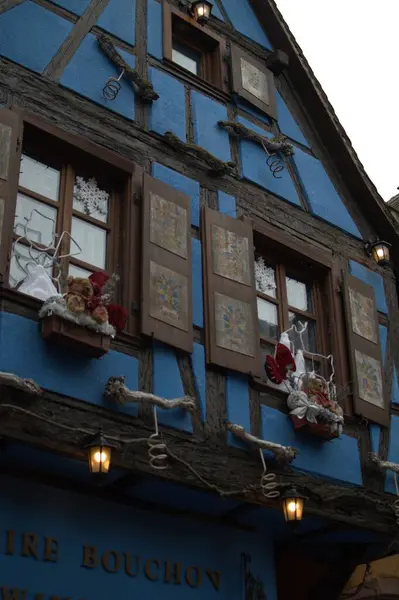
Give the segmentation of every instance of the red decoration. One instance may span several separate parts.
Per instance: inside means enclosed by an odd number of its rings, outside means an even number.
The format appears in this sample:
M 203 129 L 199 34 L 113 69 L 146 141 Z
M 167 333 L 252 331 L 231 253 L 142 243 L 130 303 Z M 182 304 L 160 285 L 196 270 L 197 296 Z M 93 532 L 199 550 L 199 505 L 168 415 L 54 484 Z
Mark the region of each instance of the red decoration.
M 108 316 L 109 323 L 114 326 L 116 330 L 121 331 L 123 330 L 126 324 L 127 318 L 127 312 L 125 308 L 119 305 L 111 304 L 107 306 Z
M 93 288 L 97 287 L 101 290 L 108 281 L 110 277 L 109 276 L 108 274 L 101 272 L 95 272 L 89 276 L 89 278 L 93 286 Z
M 267 376 L 274 384 L 281 384 L 287 377 L 288 371 L 296 371 L 296 366 L 295 361 L 289 349 L 284 344 L 278 343 L 277 345 L 275 358 L 270 355 L 266 355 L 265 368 Z

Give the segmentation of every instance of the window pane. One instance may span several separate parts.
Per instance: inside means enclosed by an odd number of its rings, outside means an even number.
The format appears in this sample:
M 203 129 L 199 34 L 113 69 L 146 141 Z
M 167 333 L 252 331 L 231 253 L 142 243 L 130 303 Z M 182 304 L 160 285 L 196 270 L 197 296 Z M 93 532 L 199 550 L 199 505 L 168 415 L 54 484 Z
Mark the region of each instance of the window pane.
M 302 338 L 305 350 L 309 352 L 317 352 L 316 343 L 316 331 L 315 322 L 311 320 L 304 318 L 300 315 L 296 315 L 294 312 L 289 312 L 289 321 L 291 327 L 294 323 L 299 330 L 302 328 L 299 322 L 303 324 L 307 323 L 308 325 L 306 331 L 302 334 Z M 295 331 L 291 331 L 289 334 L 290 339 L 294 344 L 296 350 L 301 348 L 301 344 L 300 337 Z
M 42 195 L 52 200 L 58 201 L 59 193 L 60 175 L 59 171 L 36 160 L 25 155 L 22 155 L 20 169 L 19 184 L 24 187 Z
M 271 266 L 267 265 L 262 257 L 258 257 L 255 261 L 255 270 L 256 290 L 275 298 L 276 294 L 277 285 L 276 284 L 275 269 Z
M 176 42 L 173 42 L 172 55 L 172 61 L 194 74 L 198 75 L 200 71 L 201 54 L 187 46 L 185 46 Z
M 286 277 L 287 292 L 288 298 L 288 304 L 293 307 L 303 311 L 312 312 L 313 308 L 312 305 L 312 301 L 311 286 L 305 283 L 299 281 L 293 278 Z
M 106 247 L 107 235 L 106 231 L 89 223 L 75 217 L 72 217 L 72 237 L 80 247 L 81 251 L 77 256 L 78 259 L 105 270 L 106 256 Z
M 16 235 L 25 237 L 35 243 L 47 246 L 53 245 L 56 228 L 57 210 L 53 207 L 28 197 L 22 194 L 18 194 L 17 198 L 14 228 Z
M 73 196 L 73 208 L 78 211 L 106 223 L 108 218 L 109 199 L 110 195 L 107 191 L 100 189 L 96 180 L 94 177 L 86 179 L 77 175 L 75 182 Z
M 10 263 L 10 272 L 9 279 L 11 287 L 16 287 L 24 280 L 28 273 L 29 269 L 33 267 L 40 262 L 42 264 L 46 267 L 46 271 L 51 278 L 52 274 L 52 264 L 51 257 L 32 249 L 28 246 L 18 243 L 13 245 L 13 251 Z M 46 262 L 43 260 L 47 258 Z M 38 258 L 40 254 L 40 259 Z
M 277 339 L 278 335 L 278 322 L 277 307 L 273 304 L 261 298 L 257 298 L 258 318 L 259 318 L 260 334 L 263 337 L 269 337 Z
M 68 275 L 72 275 L 74 277 L 88 278 L 92 273 L 92 272 L 72 264 L 69 264 Z

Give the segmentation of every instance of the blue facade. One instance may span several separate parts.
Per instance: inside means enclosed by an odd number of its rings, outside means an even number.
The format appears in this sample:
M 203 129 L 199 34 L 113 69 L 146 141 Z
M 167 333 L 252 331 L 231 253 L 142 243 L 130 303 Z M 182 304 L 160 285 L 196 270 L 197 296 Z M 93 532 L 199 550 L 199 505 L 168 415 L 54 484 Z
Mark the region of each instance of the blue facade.
M 133 0 L 110 0 L 88 34 L 67 58 L 62 74 L 51 85 L 61 93 L 70 119 L 86 121 L 98 147 L 123 155 L 123 176 L 137 163 L 146 173 L 189 197 L 192 218 L 187 231 L 191 246 L 192 306 L 192 352 L 188 352 L 171 339 L 169 344 L 129 333 L 117 339 L 111 349 L 99 359 L 92 359 L 43 340 L 37 320 L 20 308 L 0 312 L 0 371 L 32 379 L 54 398 L 115 419 L 112 436 L 117 437 L 118 423 L 128 424 L 134 438 L 136 428 L 154 433 L 154 415 L 137 402 L 118 404 L 103 397 L 108 378 L 124 376 L 126 387 L 133 391 L 143 389 L 144 369 L 150 369 L 151 394 L 169 400 L 194 394 L 195 410 L 156 408 L 162 447 L 165 438 L 179 459 L 167 454 L 169 482 L 140 456 L 135 463 L 129 447 L 130 466 L 138 480 L 120 466 L 125 460 L 122 443 L 106 483 L 111 486 L 94 499 L 84 493 L 92 485 L 86 463 L 48 450 L 26 448 L 24 439 L 8 444 L 0 454 L 0 465 L 19 472 L 27 460 L 29 469 L 56 478 L 63 474 L 81 494 L 2 475 L 0 511 L 0 590 L 6 600 L 108 599 L 112 596 L 154 598 L 240 600 L 243 596 L 242 552 L 252 554 L 251 570 L 263 580 L 268 600 L 278 599 L 275 562 L 275 543 L 289 536 L 280 511 L 248 503 L 238 483 L 247 470 L 232 474 L 230 461 L 251 462 L 251 494 L 255 489 L 261 502 L 260 481 L 263 467 L 257 447 L 226 431 L 226 420 L 265 440 L 297 448 L 298 455 L 282 476 L 308 476 L 346 489 L 365 485 L 362 448 L 354 428 L 329 442 L 294 429 L 286 403 L 286 389 L 277 393 L 267 384 L 264 372 L 240 371 L 210 361 L 209 301 L 213 292 L 204 277 L 223 277 L 215 270 L 209 276 L 201 208 L 212 207 L 227 219 L 248 218 L 290 236 L 291 241 L 307 245 L 315 255 L 323 245 L 344 269 L 374 289 L 379 318 L 378 329 L 384 372 L 384 384 L 390 386 L 392 406 L 399 406 L 399 385 L 392 351 L 394 342 L 383 272 L 365 255 L 362 224 L 357 222 L 352 198 L 341 197 L 321 148 L 313 148 L 312 123 L 302 123 L 299 110 L 290 111 L 291 102 L 276 90 L 277 119 L 271 118 L 250 102 L 200 80 L 165 61 L 162 2 L 147 0 L 145 13 L 136 24 L 136 12 L 142 5 Z M 76 20 L 90 7 L 90 0 L 55 0 L 46 7 L 28 0 L 0 14 L 0 56 L 5 66 L 43 83 L 42 73 L 74 29 Z M 266 31 L 256 17 L 249 0 L 213 0 L 213 30 L 258 58 L 273 49 Z M 104 100 L 103 89 L 109 77 L 118 77 L 122 70 L 104 55 L 97 42 L 99 29 L 109 35 L 117 51 L 131 68 L 138 65 L 160 98 L 148 104 L 140 99 L 136 86 L 124 76 L 115 100 Z M 270 140 L 282 132 L 293 145 L 293 157 L 272 156 L 284 169 L 273 177 L 265 150 L 255 141 L 233 137 L 217 122 L 232 119 Z M 162 139 L 166 132 L 173 132 L 181 142 L 194 144 L 224 162 L 238 162 L 227 173 L 219 177 L 191 152 L 173 148 Z M 39 558 L 22 557 L 18 548 L 6 554 L 7 532 L 13 530 L 20 541 L 26 532 L 39 536 Z M 391 415 L 388 460 L 399 463 L 399 416 Z M 226 471 L 226 484 L 239 491 L 225 495 L 213 481 L 212 463 L 218 459 Z M 380 424 L 369 422 L 367 447 L 378 455 L 384 430 Z M 265 240 L 272 248 L 268 259 L 289 269 L 278 241 Z M 234 274 L 223 279 L 228 299 L 235 294 L 235 286 L 246 285 Z M 331 521 L 309 517 L 300 532 L 326 527 Z M 131 257 L 132 278 L 146 278 L 140 257 Z M 131 197 L 123 196 L 123 203 L 134 202 L 139 214 L 145 200 L 141 189 Z M 306 282 L 314 275 L 302 254 L 299 261 Z M 49 109 L 49 122 L 62 129 L 59 112 Z M 215 346 L 244 357 L 245 352 L 225 346 L 221 340 Z M 155 252 L 162 250 L 169 260 L 174 251 L 154 242 Z M 387 474 L 386 491 L 396 493 L 392 474 Z M 273 455 L 264 450 L 270 472 L 276 467 Z M 205 463 L 192 458 L 201 449 L 207 453 Z M 121 481 L 123 503 L 113 502 Z M 126 307 L 129 315 L 142 310 L 133 303 Z M 143 363 L 144 347 L 151 356 L 150 365 Z M 45 113 L 41 94 L 38 115 Z M 11 590 L 28 590 L 27 598 Z M 353 541 L 355 533 L 350 530 L 344 534 Z M 126 233 L 118 232 L 122 247 Z M 217 324 L 228 329 L 227 318 Z M 35 411 L 34 400 L 25 409 Z M 98 425 L 95 419 L 83 431 Z M 237 329 L 242 326 L 236 309 Z M 280 272 L 279 287 L 286 278 Z M 173 260 L 183 259 L 177 251 Z

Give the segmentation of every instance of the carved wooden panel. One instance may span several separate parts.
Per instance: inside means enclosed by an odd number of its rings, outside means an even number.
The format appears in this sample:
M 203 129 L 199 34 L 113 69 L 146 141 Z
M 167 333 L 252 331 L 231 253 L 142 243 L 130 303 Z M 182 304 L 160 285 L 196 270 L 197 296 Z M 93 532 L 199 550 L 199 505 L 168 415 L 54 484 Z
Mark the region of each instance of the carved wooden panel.
M 352 370 L 352 384 L 354 404 L 354 412 L 362 415 L 369 420 L 385 425 L 389 424 L 389 407 L 383 385 L 383 366 L 378 329 L 378 318 L 373 288 L 352 275 L 346 274 L 344 286 L 347 327 L 347 332 Z
M 174 346 L 188 351 L 192 351 L 192 314 L 191 269 L 191 217 L 190 213 L 191 199 L 181 192 L 145 174 L 144 181 L 143 226 L 142 310 L 142 331 L 146 334 Z
M 206 346 L 208 362 L 246 373 L 259 373 L 259 339 L 254 272 L 252 226 L 249 220 L 237 220 L 207 208 L 202 213 L 202 223 L 204 262 L 205 312 Z

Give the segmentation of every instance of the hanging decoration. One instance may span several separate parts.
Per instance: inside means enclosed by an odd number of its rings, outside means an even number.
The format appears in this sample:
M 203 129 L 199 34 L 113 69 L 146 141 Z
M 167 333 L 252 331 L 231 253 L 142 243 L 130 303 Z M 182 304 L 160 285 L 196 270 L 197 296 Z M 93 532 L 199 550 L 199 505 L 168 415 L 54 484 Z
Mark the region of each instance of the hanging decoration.
M 313 353 L 308 353 L 311 358 L 311 367 L 307 368 L 304 356 L 303 336 L 308 326 L 300 322 L 281 334 L 280 340 L 277 344 L 274 356 L 267 355 L 265 359 L 265 370 L 268 379 L 283 390 L 288 392 L 287 404 L 290 410 L 290 414 L 295 430 L 301 430 L 326 439 L 331 439 L 341 436 L 344 424 L 343 411 L 337 399 L 336 387 L 334 383 L 334 363 L 332 355 L 324 356 Z M 329 364 L 330 376 L 328 380 L 316 373 L 314 361 L 316 357 L 323 359 Z M 296 350 L 288 335 L 292 330 L 296 334 L 295 338 L 300 340 L 300 347 Z
M 81 176 L 77 176 L 74 186 L 73 197 L 74 202 L 81 206 L 83 212 L 89 216 L 96 216 L 96 213 L 103 218 L 107 218 L 108 205 L 110 194 L 106 191 L 99 188 L 97 181 L 94 177 L 92 177 L 86 180 Z

